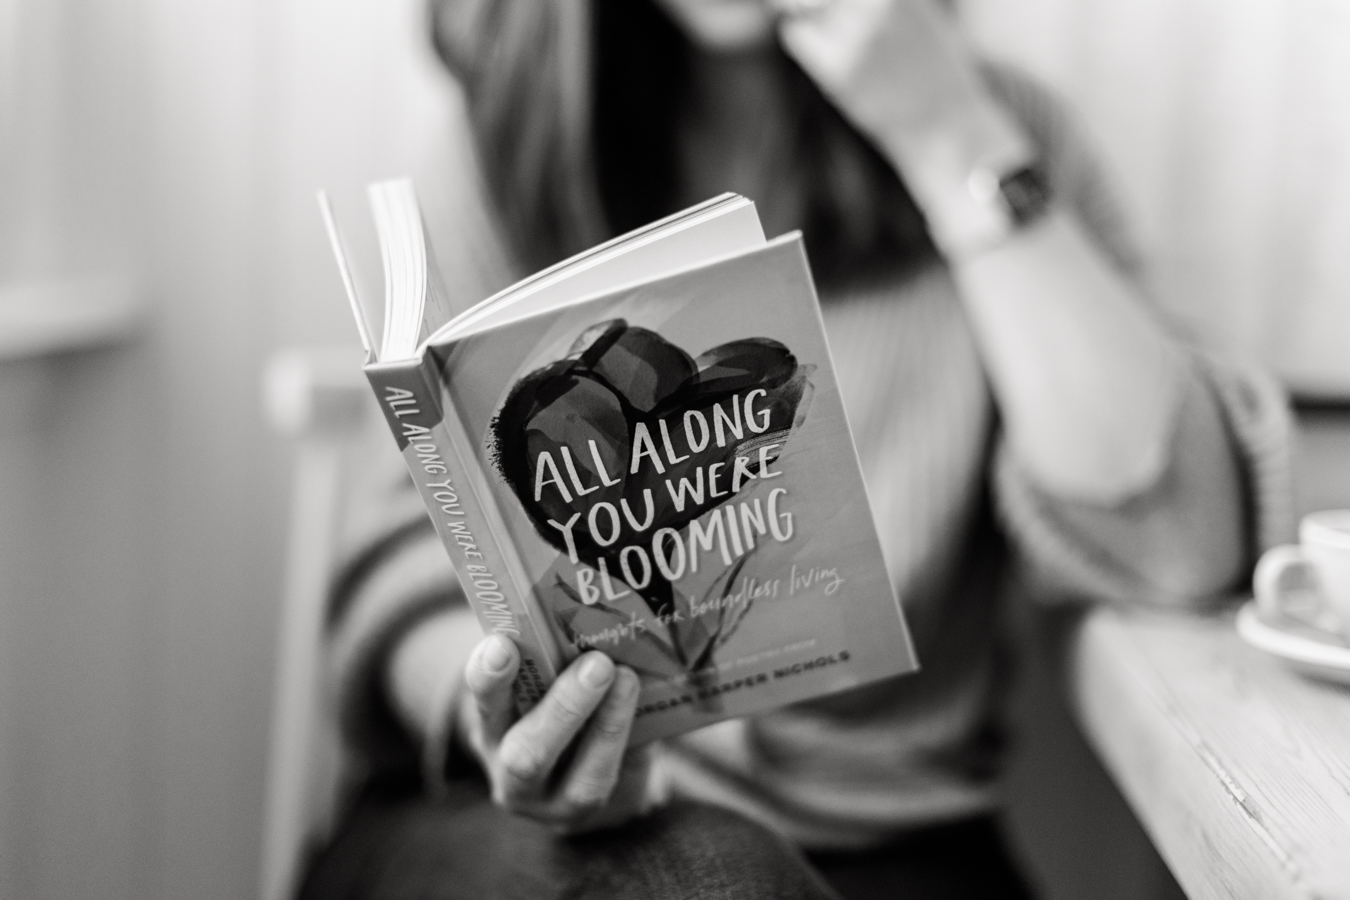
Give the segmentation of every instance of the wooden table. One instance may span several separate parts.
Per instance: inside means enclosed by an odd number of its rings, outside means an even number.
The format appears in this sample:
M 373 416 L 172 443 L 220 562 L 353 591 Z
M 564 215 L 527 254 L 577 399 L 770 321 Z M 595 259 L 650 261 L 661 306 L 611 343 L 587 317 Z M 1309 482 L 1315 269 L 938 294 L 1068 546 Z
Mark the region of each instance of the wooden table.
M 1100 609 L 1087 616 L 1071 651 L 1071 694 L 1080 725 L 1190 898 L 1350 898 L 1350 689 L 1305 680 L 1237 638 L 1231 612 L 1201 617 Z

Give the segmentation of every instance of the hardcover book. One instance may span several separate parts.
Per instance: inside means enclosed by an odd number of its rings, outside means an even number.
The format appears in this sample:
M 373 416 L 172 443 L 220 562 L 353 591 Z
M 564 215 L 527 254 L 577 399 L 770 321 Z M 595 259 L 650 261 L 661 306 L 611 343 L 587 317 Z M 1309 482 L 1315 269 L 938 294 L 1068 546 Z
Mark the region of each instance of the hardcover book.
M 386 292 L 382 340 L 376 351 L 325 200 L 325 215 L 367 350 L 366 374 L 481 626 L 516 641 L 523 661 L 515 692 L 520 709 L 528 709 L 575 656 L 594 648 L 637 671 L 643 686 L 631 740 L 642 742 L 911 671 L 918 667 L 900 607 L 888 578 L 835 378 L 800 234 L 766 240 L 752 202 L 730 193 L 582 253 L 455 315 L 434 263 L 412 186 L 406 181 L 372 185 L 371 198 L 384 261 Z

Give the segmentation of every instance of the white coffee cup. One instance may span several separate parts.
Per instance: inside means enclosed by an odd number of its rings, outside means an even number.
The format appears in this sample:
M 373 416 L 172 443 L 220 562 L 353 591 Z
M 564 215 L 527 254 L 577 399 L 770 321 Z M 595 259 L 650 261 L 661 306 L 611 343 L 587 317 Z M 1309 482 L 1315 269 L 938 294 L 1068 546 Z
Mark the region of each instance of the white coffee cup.
M 1266 551 L 1258 563 L 1253 580 L 1255 598 L 1261 614 L 1268 619 L 1286 617 L 1323 630 L 1337 632 L 1350 641 L 1350 509 L 1315 512 L 1306 516 L 1300 521 L 1299 544 L 1277 546 Z

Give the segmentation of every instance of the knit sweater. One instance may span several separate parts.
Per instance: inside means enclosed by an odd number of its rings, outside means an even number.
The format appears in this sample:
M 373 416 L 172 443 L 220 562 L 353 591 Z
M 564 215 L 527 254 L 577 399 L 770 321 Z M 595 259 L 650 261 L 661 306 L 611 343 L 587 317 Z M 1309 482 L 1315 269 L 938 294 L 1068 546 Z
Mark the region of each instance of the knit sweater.
M 813 848 L 864 847 L 906 829 L 988 811 L 995 806 L 1001 751 L 1000 707 L 1005 680 L 1000 608 L 1015 587 L 1043 600 L 1182 606 L 1238 588 L 1261 548 L 1285 539 L 1291 528 L 1287 412 L 1282 394 L 1267 377 L 1188 347 L 1189 379 L 1172 431 L 1169 463 L 1157 481 L 1120 502 L 1102 506 L 1061 496 L 1034 482 L 1003 438 L 995 406 L 956 286 L 945 267 L 936 263 L 923 272 L 822 296 L 824 322 L 887 565 L 906 615 L 923 669 L 920 673 L 706 729 L 666 742 L 659 763 L 675 794 L 733 807 Z M 390 649 L 414 626 L 436 616 L 447 629 L 471 628 L 454 575 L 391 441 L 381 433 L 355 488 L 345 566 L 336 583 L 328 626 L 333 692 L 347 738 L 366 770 L 421 764 L 431 788 L 444 771 L 454 684 L 440 686 L 430 705 L 446 713 L 412 735 L 390 706 L 386 671 Z M 1121 272 L 1142 286 L 1142 267 L 1092 155 L 1060 105 L 1042 89 L 1012 73 L 998 72 L 991 80 L 996 94 L 1039 145 L 1056 195 Z M 1212 523 L 1236 509 L 1242 517 L 1242 566 L 1232 567 L 1233 553 Z M 1239 470 L 1242 498 L 1225 497 L 1214 463 L 1226 456 Z M 450 249 L 481 261 L 482 253 Z

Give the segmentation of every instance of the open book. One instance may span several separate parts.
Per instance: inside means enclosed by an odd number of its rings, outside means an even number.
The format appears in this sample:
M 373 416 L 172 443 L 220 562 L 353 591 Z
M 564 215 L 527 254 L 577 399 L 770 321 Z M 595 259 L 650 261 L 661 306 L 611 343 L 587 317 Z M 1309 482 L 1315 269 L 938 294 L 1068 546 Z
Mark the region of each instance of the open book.
M 649 740 L 914 670 L 918 664 L 883 559 L 835 378 L 800 234 L 766 240 L 752 201 L 729 193 L 565 260 L 454 316 L 430 249 L 411 183 L 388 181 L 370 189 L 386 274 L 384 329 L 377 353 L 329 211 L 323 206 L 368 356 L 365 372 L 481 625 L 518 643 L 523 662 L 515 693 L 522 710 L 532 705 L 570 660 L 589 649 L 599 649 L 639 673 L 642 689 L 632 741 Z

